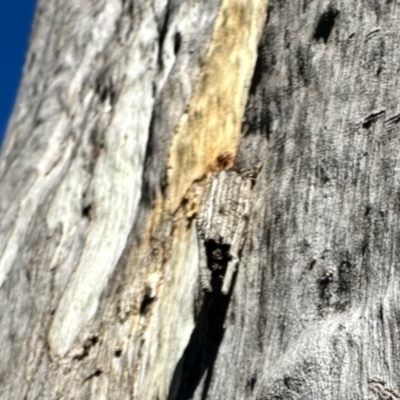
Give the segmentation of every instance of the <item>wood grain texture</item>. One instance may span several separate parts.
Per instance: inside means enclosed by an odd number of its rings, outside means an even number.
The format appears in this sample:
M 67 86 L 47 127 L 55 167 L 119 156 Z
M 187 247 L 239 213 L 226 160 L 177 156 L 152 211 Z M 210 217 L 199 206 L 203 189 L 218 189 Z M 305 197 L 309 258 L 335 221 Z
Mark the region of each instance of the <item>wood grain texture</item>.
M 63 3 L 42 1 L 38 5 L 24 76 L 1 156 L 0 177 L 1 192 L 0 207 L 0 315 L 1 333 L 0 398 L 120 398 L 131 395 L 137 398 L 155 398 L 164 385 L 168 391 L 169 383 L 166 362 L 163 376 L 152 386 L 144 386 L 150 346 L 142 354 L 143 334 L 148 324 L 148 306 L 154 299 L 165 266 L 158 256 L 153 256 L 154 272 L 149 267 L 147 248 L 131 260 L 129 256 L 135 223 L 148 213 L 147 185 L 154 189 L 165 168 L 168 145 L 156 154 L 158 164 L 153 166 L 150 152 L 168 140 L 187 102 L 212 30 L 220 1 L 166 2 L 112 1 Z M 183 321 L 179 326 L 183 339 L 165 351 L 179 356 L 179 348 L 184 347 L 193 326 L 192 302 L 186 301 L 188 310 L 182 313 Z M 185 245 L 190 241 L 190 232 L 184 231 Z M 175 365 L 171 356 L 171 374 Z M 163 129 L 157 128 L 160 118 Z
M 396 398 L 400 396 L 398 345 L 399 321 L 399 259 L 398 244 L 399 214 L 399 107 L 397 99 L 399 90 L 397 45 L 400 39 L 397 27 L 400 10 L 398 2 L 363 2 L 325 1 L 283 2 L 271 0 L 247 107 L 242 139 L 236 162 L 244 165 L 259 157 L 265 160 L 257 185 L 250 233 L 246 240 L 234 292 L 226 316 L 223 337 L 212 365 L 212 378 L 192 387 L 182 385 L 180 399 L 221 398 L 290 399 L 368 399 Z M 208 368 L 206 354 L 191 356 L 187 351 L 186 381 Z
M 171 211 L 175 211 L 181 201 L 183 194 L 189 190 L 194 181 L 201 179 L 205 174 L 229 167 L 235 157 L 239 139 L 241 126 L 251 78 L 256 60 L 257 46 L 265 17 L 267 0 L 222 0 L 207 53 L 204 58 L 202 68 L 186 110 L 179 122 L 171 144 L 168 162 L 168 200 Z M 223 165 L 224 160 L 229 164 Z
M 232 281 L 240 262 L 240 255 L 246 235 L 246 230 L 252 207 L 252 189 L 254 181 L 242 173 L 231 170 L 224 170 L 212 175 L 204 191 L 196 220 L 196 226 L 199 244 L 199 266 L 200 280 L 203 290 L 208 291 L 218 290 L 226 295 L 230 292 Z
M 218 65 L 218 78 L 228 76 L 233 63 L 241 73 L 233 97 L 225 96 L 221 104 L 235 105 L 235 130 L 206 133 L 209 122 L 227 122 L 217 111 L 210 120 L 213 98 L 207 100 L 212 79 L 203 74 L 213 65 L 212 51 L 218 19 L 238 2 L 189 0 L 56 2 L 40 0 L 23 79 L 0 159 L 0 399 L 258 399 L 395 399 L 400 397 L 399 366 L 399 161 L 399 37 L 400 5 L 395 1 L 269 1 L 266 21 L 259 44 L 256 24 L 233 30 L 244 46 Z M 233 164 L 238 170 L 264 163 L 253 190 L 254 203 L 243 242 L 239 269 L 228 294 L 200 292 L 198 276 L 198 248 L 194 220 L 209 172 Z M 201 99 L 208 104 L 201 119 L 192 118 L 193 129 L 181 128 L 190 112 L 202 107 Z M 261 2 L 254 1 L 240 17 L 262 9 Z M 204 145 L 186 153 L 195 135 Z M 243 59 L 237 54 L 257 55 L 257 60 Z M 264 16 L 258 15 L 242 21 L 264 21 Z M 215 144 L 218 151 L 205 154 L 204 150 Z

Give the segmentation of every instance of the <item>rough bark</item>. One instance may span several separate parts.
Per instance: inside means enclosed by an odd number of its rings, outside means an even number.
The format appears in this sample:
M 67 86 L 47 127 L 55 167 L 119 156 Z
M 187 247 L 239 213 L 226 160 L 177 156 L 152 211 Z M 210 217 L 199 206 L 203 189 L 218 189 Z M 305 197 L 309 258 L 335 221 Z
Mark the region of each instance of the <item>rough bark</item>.
M 398 54 L 400 6 L 396 1 L 329 1 L 233 0 L 77 1 L 60 2 L 40 0 L 20 91 L 0 159 L 0 399 L 282 399 L 400 399 L 398 286 L 400 282 L 399 222 L 400 198 L 398 169 L 400 160 Z M 252 207 L 231 290 L 225 296 L 218 290 L 201 294 L 195 217 L 210 174 L 232 166 L 237 172 L 262 165 L 252 192 Z

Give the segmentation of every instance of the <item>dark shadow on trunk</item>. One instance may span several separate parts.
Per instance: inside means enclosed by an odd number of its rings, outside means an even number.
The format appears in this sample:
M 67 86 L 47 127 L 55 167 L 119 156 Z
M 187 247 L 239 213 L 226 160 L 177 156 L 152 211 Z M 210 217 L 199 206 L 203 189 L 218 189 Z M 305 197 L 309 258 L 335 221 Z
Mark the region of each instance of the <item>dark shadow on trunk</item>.
M 195 391 L 205 374 L 203 390 L 201 399 L 206 399 L 208 390 L 211 382 L 214 364 L 225 332 L 224 323 L 236 278 L 235 274 L 230 292 L 226 295 L 221 294 L 222 280 L 219 289 L 213 287 L 213 291 L 205 294 L 203 304 L 199 314 L 195 328 L 192 333 L 190 340 L 184 352 L 175 369 L 169 391 L 168 400 L 185 400 L 192 399 Z

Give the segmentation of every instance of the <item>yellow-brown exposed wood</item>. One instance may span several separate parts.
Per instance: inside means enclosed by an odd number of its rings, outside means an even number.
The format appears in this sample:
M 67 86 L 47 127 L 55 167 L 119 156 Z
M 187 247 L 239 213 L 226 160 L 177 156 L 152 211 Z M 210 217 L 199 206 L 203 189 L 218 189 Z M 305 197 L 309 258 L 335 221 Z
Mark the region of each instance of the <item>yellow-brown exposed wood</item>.
M 168 181 L 169 187 L 169 207 L 171 211 L 176 210 L 185 194 L 193 182 L 208 173 L 230 166 L 235 156 L 248 92 L 248 88 L 256 60 L 258 43 L 265 16 L 267 0 L 223 0 L 216 19 L 214 31 L 208 52 L 205 57 L 203 67 L 186 111 L 179 124 L 170 149 Z

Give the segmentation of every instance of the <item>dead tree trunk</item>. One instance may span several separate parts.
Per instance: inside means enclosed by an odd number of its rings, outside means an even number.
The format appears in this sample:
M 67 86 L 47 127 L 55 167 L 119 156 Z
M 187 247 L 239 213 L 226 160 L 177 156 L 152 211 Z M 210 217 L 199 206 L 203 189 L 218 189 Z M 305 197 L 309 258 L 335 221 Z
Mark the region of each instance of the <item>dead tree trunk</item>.
M 400 253 L 399 229 L 400 197 L 399 75 L 400 4 L 392 0 L 329 1 L 233 0 L 120 0 L 65 1 L 40 0 L 18 99 L 8 129 L 0 161 L 0 399 L 269 399 L 400 399 L 399 317 Z M 237 271 L 221 293 L 224 270 L 236 255 Z M 203 254 L 203 271 L 213 290 L 203 294 L 200 285 L 199 252 Z M 204 190 L 208 186 L 207 204 L 201 211 L 207 218 L 195 223 Z M 224 168 L 240 183 L 225 184 Z

